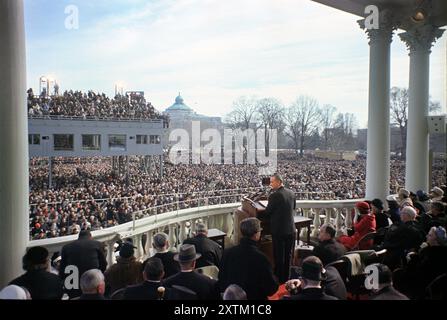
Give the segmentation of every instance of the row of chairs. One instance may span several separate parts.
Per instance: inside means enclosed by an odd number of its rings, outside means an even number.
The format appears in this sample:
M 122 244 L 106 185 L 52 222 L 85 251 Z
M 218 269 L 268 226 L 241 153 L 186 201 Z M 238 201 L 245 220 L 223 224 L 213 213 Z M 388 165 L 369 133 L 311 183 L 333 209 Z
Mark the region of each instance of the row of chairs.
M 362 250 L 350 251 L 338 260 L 326 265 L 326 267 L 334 267 L 339 273 L 345 284 L 347 291 L 353 295 L 359 301 L 360 296 L 369 292 L 365 287 L 365 280 L 367 275 L 365 272 L 365 267 L 370 264 L 382 262 L 387 250 L 385 249 L 380 251 L 368 250 Z

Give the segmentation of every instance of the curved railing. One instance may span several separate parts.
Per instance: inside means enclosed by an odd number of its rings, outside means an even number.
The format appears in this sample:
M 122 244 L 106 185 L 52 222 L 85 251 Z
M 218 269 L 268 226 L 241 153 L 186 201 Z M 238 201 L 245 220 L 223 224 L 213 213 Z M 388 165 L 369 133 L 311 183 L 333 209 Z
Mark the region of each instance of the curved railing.
M 194 199 L 200 205 L 194 208 L 175 209 L 169 212 L 159 214 L 138 216 L 138 212 L 135 212 L 133 221 L 113 227 L 92 232 L 94 238 L 104 243 L 107 250 L 107 260 L 110 266 L 115 261 L 114 246 L 117 240 L 131 237 L 137 249 L 135 254 L 138 259 L 143 259 L 150 255 L 153 236 L 160 231 L 166 232 L 169 237 L 170 249 L 175 251 L 186 238 L 195 231 L 195 226 L 198 221 L 205 223 L 210 228 L 216 228 L 226 233 L 229 241 L 233 240 L 234 226 L 233 222 L 235 209 L 239 208 L 241 198 L 247 194 L 232 195 L 239 197 L 235 202 L 225 203 L 220 199 L 218 204 L 210 204 L 210 198 Z M 311 236 L 316 237 L 321 224 L 330 222 L 335 225 L 338 234 L 342 233 L 353 225 L 351 211 L 355 206 L 357 200 L 333 201 L 297 201 L 297 215 L 301 215 L 312 219 Z M 60 251 L 63 246 L 77 239 L 76 235 L 64 237 L 30 241 L 28 247 L 43 246 L 47 248 L 51 254 Z M 302 229 L 300 237 L 307 237 L 307 230 Z

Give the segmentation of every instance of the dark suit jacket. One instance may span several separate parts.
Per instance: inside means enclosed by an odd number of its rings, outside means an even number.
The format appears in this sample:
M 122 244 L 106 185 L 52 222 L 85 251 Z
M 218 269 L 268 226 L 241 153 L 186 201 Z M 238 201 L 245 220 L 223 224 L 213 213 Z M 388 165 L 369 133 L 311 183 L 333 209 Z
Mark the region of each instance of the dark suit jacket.
M 293 214 L 296 206 L 296 198 L 294 193 L 290 190 L 283 187 L 281 187 L 272 193 L 269 197 L 268 202 L 268 206 L 264 212 L 260 213 L 260 217 L 270 218 L 270 227 L 272 235 L 281 236 L 294 234 L 295 230 Z
M 205 236 L 205 235 L 200 234 L 195 237 L 184 240 L 183 244 L 191 244 L 195 246 L 196 252 L 202 254 L 201 258 L 198 259 L 196 263 L 196 268 L 212 265 L 219 266 L 223 251 L 222 248 L 219 244 Z
M 103 249 L 103 244 L 98 241 L 87 239 L 79 239 L 62 247 L 61 256 L 62 258 L 60 268 L 60 274 L 62 278 L 66 278 L 64 272 L 66 266 L 73 265 L 77 266 L 79 270 L 79 276 L 82 276 L 83 273 L 91 269 L 98 269 L 104 272 L 107 267 L 107 263 Z
M 34 270 L 28 272 L 17 278 L 12 281 L 9 285 L 15 285 L 19 286 L 24 287 L 29 291 L 33 300 L 60 300 L 63 295 L 63 284 L 57 275 L 51 273 L 44 270 Z
M 425 238 L 423 231 L 419 229 L 419 225 L 414 221 L 407 221 L 409 222 L 402 223 L 396 226 L 396 225 L 391 226 L 385 236 L 384 242 L 382 247 L 393 251 L 402 252 L 405 250 L 417 248 L 421 245 Z
M 218 300 L 219 297 L 216 285 L 216 281 L 211 279 L 208 277 L 193 271 L 191 272 L 180 272 L 175 275 L 170 277 L 163 281 L 164 286 L 171 288 L 174 285 L 182 286 L 194 291 L 197 295 L 198 300 Z
M 341 258 L 346 252 L 346 248 L 341 244 L 333 239 L 320 242 L 317 246 L 314 247 L 313 251 L 313 255 L 317 256 L 322 262 L 324 266 L 335 261 Z
M 402 294 L 394 288 L 391 286 L 389 286 L 384 288 L 377 293 L 371 296 L 369 300 L 410 300 L 406 296 Z
M 99 294 L 82 294 L 79 300 L 106 300 L 104 296 Z
M 158 288 L 163 285 L 160 281 L 159 283 L 146 281 L 141 284 L 133 286 L 130 286 L 126 288 L 124 293 L 123 300 L 158 300 Z M 164 299 L 168 300 L 170 295 L 170 289 L 165 287 L 165 292 Z
M 309 288 L 307 289 L 301 290 L 297 295 L 293 295 L 289 297 L 288 296 L 284 297 L 284 300 L 338 300 L 337 298 L 326 294 L 323 290 L 322 288 Z
M 237 284 L 245 291 L 249 300 L 265 300 L 276 292 L 278 288 L 278 284 L 274 277 L 270 263 L 265 255 L 259 250 L 255 241 L 247 238 L 242 238 L 239 245 L 225 250 L 220 267 L 219 276 L 219 288 L 222 293 L 230 284 Z
M 335 267 L 327 267 L 326 270 L 326 279 L 322 283 L 324 290 L 324 292 L 328 295 L 335 297 L 340 300 L 347 300 L 347 290 L 345 285 L 338 271 Z
M 170 252 L 161 253 L 157 253 L 153 256 L 158 258 L 162 261 L 164 268 L 165 274 L 164 279 L 168 278 L 180 272 L 180 266 L 178 262 L 174 260 L 174 253 L 169 251 Z

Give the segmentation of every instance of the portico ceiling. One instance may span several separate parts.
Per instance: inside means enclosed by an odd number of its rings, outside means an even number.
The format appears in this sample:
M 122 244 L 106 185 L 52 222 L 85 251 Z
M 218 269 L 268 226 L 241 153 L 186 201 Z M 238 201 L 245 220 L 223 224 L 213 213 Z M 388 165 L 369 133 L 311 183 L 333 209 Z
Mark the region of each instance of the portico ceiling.
M 427 22 L 437 27 L 447 26 L 447 0 L 312 0 L 312 1 L 338 9 L 361 17 L 365 17 L 365 8 L 369 5 L 376 5 L 380 10 L 387 9 L 391 9 L 399 22 L 399 29 L 407 30 L 411 28 L 417 23 L 412 20 L 412 17 L 418 8 L 421 8 L 428 13 L 426 21 Z

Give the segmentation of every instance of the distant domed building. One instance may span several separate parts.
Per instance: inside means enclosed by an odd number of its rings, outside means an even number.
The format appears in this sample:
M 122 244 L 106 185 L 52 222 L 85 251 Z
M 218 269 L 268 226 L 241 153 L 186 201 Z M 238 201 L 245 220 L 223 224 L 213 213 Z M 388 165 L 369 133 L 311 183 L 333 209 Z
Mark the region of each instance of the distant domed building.
M 165 114 L 169 115 L 169 116 L 171 120 L 184 118 L 185 117 L 193 117 L 197 116 L 193 110 L 188 106 L 184 103 L 184 99 L 180 95 L 175 99 L 175 103 L 171 106 L 165 110 Z
M 189 132 L 191 132 L 191 121 L 200 121 L 201 131 L 211 128 L 222 130 L 223 128 L 221 117 L 211 117 L 203 115 L 197 114 L 193 109 L 186 105 L 183 99 L 180 94 L 176 98 L 174 104 L 169 107 L 165 110 L 164 114 L 169 116 L 169 126 L 170 130 L 181 128 L 185 129 Z

